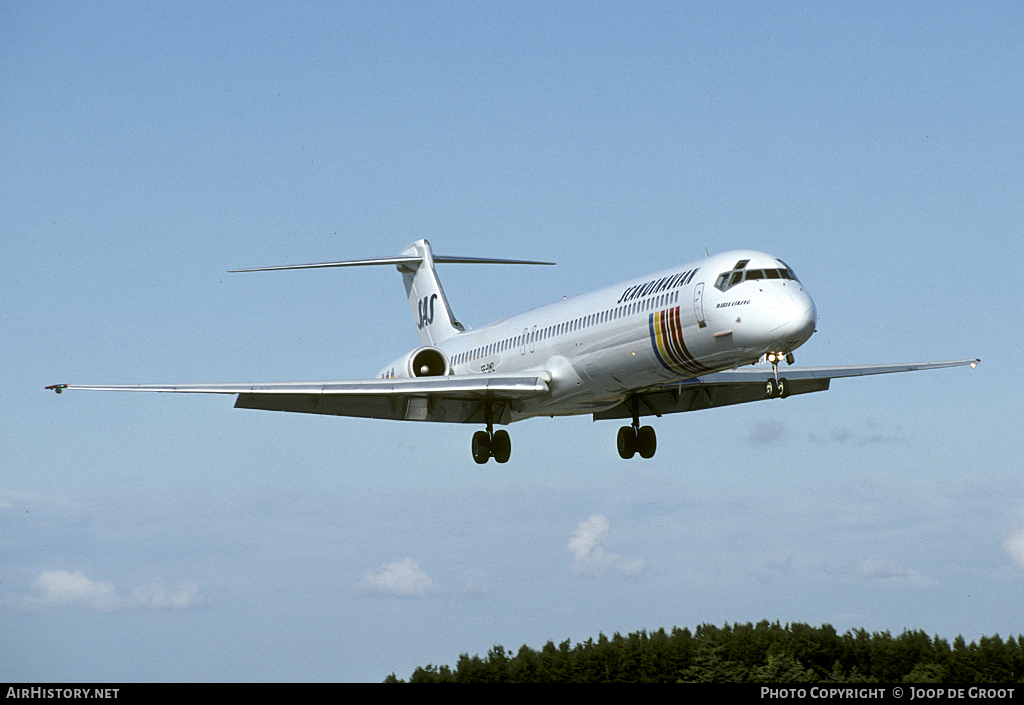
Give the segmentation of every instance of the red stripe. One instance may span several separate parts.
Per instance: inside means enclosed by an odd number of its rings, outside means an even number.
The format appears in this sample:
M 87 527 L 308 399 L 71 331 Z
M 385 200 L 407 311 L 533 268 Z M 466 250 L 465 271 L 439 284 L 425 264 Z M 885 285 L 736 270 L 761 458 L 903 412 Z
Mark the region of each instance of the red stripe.
M 677 341 L 678 336 L 677 325 L 677 320 L 673 315 L 674 311 L 671 308 L 663 312 L 663 338 L 665 342 L 665 346 L 668 350 L 675 364 L 686 372 L 692 372 L 686 359 L 680 353 Z
M 675 307 L 672 312 L 675 325 L 675 331 L 677 336 L 675 341 L 684 358 L 690 367 L 697 371 L 707 371 L 707 368 L 700 364 L 696 359 L 688 350 L 685 344 L 682 333 L 683 330 L 680 318 L 680 307 Z
M 670 320 L 669 311 L 659 311 L 659 321 L 664 352 L 674 366 L 682 368 L 685 372 L 686 366 L 684 361 L 680 359 L 677 352 L 674 347 L 669 327 Z
M 680 307 L 676 306 L 671 312 L 672 320 L 672 340 L 673 344 L 676 349 L 676 355 L 686 362 L 682 363 L 692 372 L 705 372 L 709 369 L 697 362 L 686 347 L 686 343 L 683 339 L 683 324 L 679 317 Z

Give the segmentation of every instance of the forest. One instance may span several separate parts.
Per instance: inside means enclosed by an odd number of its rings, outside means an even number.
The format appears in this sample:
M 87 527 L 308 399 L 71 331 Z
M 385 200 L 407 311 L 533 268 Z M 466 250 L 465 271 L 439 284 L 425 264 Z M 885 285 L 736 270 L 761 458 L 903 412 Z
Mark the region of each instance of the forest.
M 755 624 L 699 625 L 692 633 L 689 628 L 636 632 L 624 637 L 617 633 L 572 645 L 568 639 L 556 645 L 550 640 L 538 651 L 524 645 L 515 653 L 496 644 L 485 656 L 462 654 L 453 668 L 447 665 L 417 667 L 406 681 L 392 673 L 384 682 L 582 682 L 622 682 L 901 683 L 1016 683 L 1024 679 L 1024 637 L 984 637 L 968 644 L 958 635 L 951 645 L 946 639 L 907 629 L 894 638 L 888 631 L 869 633 L 860 628 L 840 635 L 830 624 L 815 627 L 800 623 L 782 624 L 765 620 Z

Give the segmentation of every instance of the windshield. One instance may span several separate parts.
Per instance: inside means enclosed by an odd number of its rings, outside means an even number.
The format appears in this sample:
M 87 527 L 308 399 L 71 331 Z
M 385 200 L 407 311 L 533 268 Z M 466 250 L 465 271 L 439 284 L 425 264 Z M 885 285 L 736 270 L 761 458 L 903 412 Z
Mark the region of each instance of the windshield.
M 739 260 L 732 270 L 720 274 L 716 280 L 715 287 L 724 292 L 744 281 L 768 279 L 778 279 L 799 281 L 792 269 L 782 260 L 775 260 L 778 264 L 783 265 L 779 268 L 765 269 L 746 269 L 750 260 Z

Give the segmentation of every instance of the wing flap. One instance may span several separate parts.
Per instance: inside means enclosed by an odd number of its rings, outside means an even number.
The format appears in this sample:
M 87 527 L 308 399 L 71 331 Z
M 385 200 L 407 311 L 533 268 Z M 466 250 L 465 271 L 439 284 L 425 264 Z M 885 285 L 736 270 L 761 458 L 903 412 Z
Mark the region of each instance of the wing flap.
M 460 423 L 485 423 L 484 402 L 483 396 L 478 399 L 453 398 L 444 395 L 414 396 L 350 394 L 341 395 L 277 394 L 239 394 L 235 403 L 236 408 L 254 409 L 380 419 Z M 492 399 L 492 419 L 495 423 L 506 424 L 511 421 L 511 398 Z
M 235 402 L 235 408 L 243 408 L 381 419 L 460 423 L 485 423 L 485 404 L 490 400 L 492 419 L 495 423 L 506 424 L 511 421 L 512 404 L 518 400 L 526 399 L 548 392 L 547 381 L 535 374 L 478 377 L 474 376 L 457 376 L 325 383 L 321 392 L 274 390 L 241 392 Z
M 644 403 L 640 405 L 640 416 L 660 415 L 702 410 L 758 401 L 766 398 L 765 385 L 767 377 L 763 380 L 738 383 L 718 384 L 711 383 L 696 385 L 691 384 L 671 385 L 671 387 L 643 395 Z M 793 395 L 824 391 L 829 388 L 829 379 L 812 379 L 790 382 L 788 395 Z M 594 420 L 618 419 L 632 419 L 631 409 L 625 402 L 614 407 L 594 414 Z
M 640 406 L 640 416 L 680 413 L 758 401 L 766 398 L 766 382 L 775 376 L 770 368 L 747 368 L 718 372 L 682 381 L 642 395 L 643 402 Z M 787 396 L 824 391 L 828 390 L 832 379 L 849 377 L 965 366 L 975 367 L 981 360 L 975 359 L 919 363 L 796 368 L 780 369 L 779 377 L 787 380 Z M 632 418 L 631 408 L 625 402 L 593 415 L 594 420 Z
M 797 368 L 779 368 L 779 376 L 791 381 L 814 379 L 833 379 L 847 377 L 862 376 L 965 366 L 976 367 L 980 359 L 966 359 L 962 360 L 914 363 L 832 366 Z M 683 384 L 695 383 L 730 384 L 749 382 L 765 382 L 774 375 L 770 368 L 747 368 L 718 372 L 683 382 Z
M 58 391 L 69 389 L 106 391 L 131 391 L 238 394 L 234 407 L 243 408 L 383 419 L 465 423 L 485 423 L 485 403 L 490 400 L 493 422 L 503 424 L 511 422 L 512 403 L 546 393 L 548 389 L 546 377 L 535 373 L 517 375 L 455 376 L 338 381 L 225 384 L 141 385 L 52 385 Z

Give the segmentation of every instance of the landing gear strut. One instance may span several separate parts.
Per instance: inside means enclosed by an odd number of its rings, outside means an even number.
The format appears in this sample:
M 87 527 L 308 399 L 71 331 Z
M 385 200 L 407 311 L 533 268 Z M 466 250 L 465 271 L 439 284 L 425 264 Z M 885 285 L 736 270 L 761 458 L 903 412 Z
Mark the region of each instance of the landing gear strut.
M 484 413 L 487 427 L 485 431 L 476 431 L 472 438 L 472 455 L 475 462 L 479 464 L 484 464 L 492 457 L 499 463 L 505 463 L 510 459 L 511 451 L 511 438 L 506 430 L 493 431 L 492 406 L 489 399 L 484 406 Z
M 786 358 L 787 364 L 792 365 L 794 361 L 794 357 L 792 353 L 785 354 L 781 353 L 768 353 L 767 358 L 771 364 L 774 378 L 767 380 L 765 390 L 766 394 L 766 398 L 785 398 L 789 395 L 787 379 L 779 377 L 778 370 L 778 366 L 781 359 Z
M 637 452 L 644 459 L 653 457 L 657 447 L 656 433 L 652 426 L 639 426 L 639 400 L 634 397 L 630 401 L 633 418 L 632 426 L 624 426 L 619 429 L 617 437 L 617 449 L 621 458 L 630 460 Z

